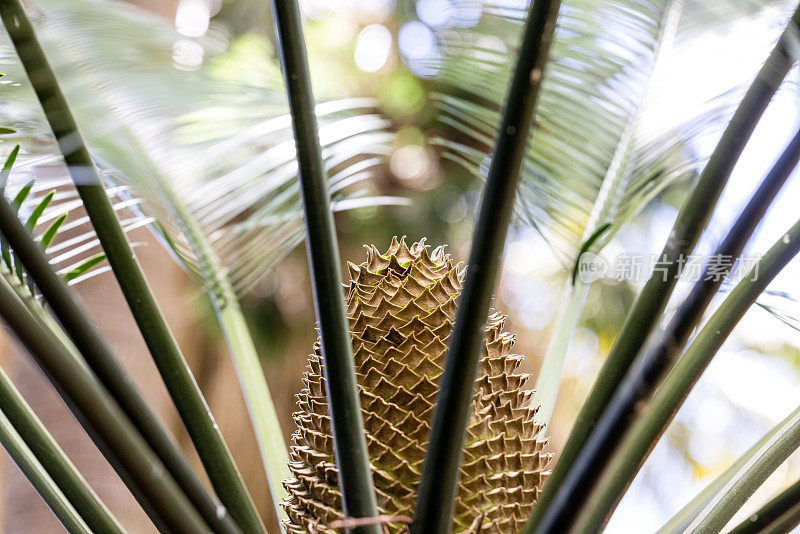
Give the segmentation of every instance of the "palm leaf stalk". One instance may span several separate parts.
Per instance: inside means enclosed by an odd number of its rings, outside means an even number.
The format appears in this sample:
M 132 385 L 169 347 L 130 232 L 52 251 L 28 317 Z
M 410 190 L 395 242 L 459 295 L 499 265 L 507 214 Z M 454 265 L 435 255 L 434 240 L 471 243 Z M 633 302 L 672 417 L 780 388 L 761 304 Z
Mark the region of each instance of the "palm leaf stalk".
M 678 28 L 678 23 L 683 10 L 683 0 L 675 0 L 664 3 L 663 15 L 655 41 L 653 58 L 650 65 L 647 81 L 641 91 L 638 102 L 619 138 L 610 160 L 581 238 L 583 244 L 576 255 L 576 267 L 583 253 L 600 247 L 592 247 L 593 241 L 602 247 L 601 238 L 607 237 L 624 197 L 623 193 L 630 182 L 633 154 L 636 148 L 634 132 L 637 127 L 652 85 L 656 82 L 656 75 L 663 60 L 670 49 Z M 561 306 L 556 316 L 542 363 L 537 375 L 533 402 L 541 405 L 539 413 L 542 421 L 547 423 L 552 413 L 561 384 L 565 360 L 570 341 L 579 322 L 588 291 L 589 286 L 576 277 L 577 269 L 573 269 L 573 279 L 565 284 Z
M 217 254 L 192 213 L 181 198 L 176 194 L 168 178 L 148 157 L 140 160 L 153 184 L 163 197 L 166 209 L 170 211 L 190 247 L 195 259 L 194 265 L 186 264 L 204 284 L 226 341 L 237 373 L 265 469 L 274 506 L 279 516 L 284 516 L 284 509 L 278 505 L 288 495 L 281 482 L 289 477 L 288 452 L 260 361 L 232 284 Z M 122 127 L 133 145 L 142 155 L 151 153 L 139 142 L 132 125 L 125 121 Z M 204 504 L 209 513 L 217 513 Z M 179 253 L 173 243 L 172 249 Z M 165 231 L 164 238 L 169 238 Z
M 648 400 L 664 375 L 668 372 L 692 331 L 734 263 L 725 259 L 738 257 L 758 224 L 783 185 L 790 176 L 800 159 L 800 132 L 799 130 L 763 181 L 705 267 L 689 295 L 683 302 L 665 329 L 655 340 L 652 346 L 641 353 L 632 369 L 623 381 L 574 464 L 572 469 L 559 490 L 560 499 L 553 500 L 552 509 L 568 500 L 570 511 L 562 510 L 563 517 L 573 516 L 572 507 L 590 497 L 604 501 L 608 516 L 639 469 L 621 469 L 628 477 L 620 477 L 620 471 L 616 472 L 616 479 L 624 481 L 624 485 L 597 491 L 593 489 L 613 454 L 641 411 L 640 405 Z M 626 456 L 626 466 L 637 467 L 643 463 L 646 453 L 634 458 Z M 710 268 L 722 276 L 708 276 Z M 660 433 L 651 437 L 654 444 L 660 437 Z M 565 528 L 565 524 L 561 524 L 557 528 Z
M 740 154 L 764 111 L 794 62 L 790 52 L 792 41 L 797 35 L 800 10 L 798 10 L 744 96 L 692 192 L 681 208 L 668 240 L 658 260 L 658 266 L 637 298 L 598 375 L 587 399 L 581 409 L 559 459 L 526 528 L 525 533 L 534 532 L 572 466 L 622 380 L 662 314 L 676 282 L 681 263 L 692 251 L 710 216 Z
M 550 420 L 554 409 L 563 374 L 566 355 L 575 330 L 578 325 L 585 303 L 589 286 L 579 279 L 575 279 L 574 283 L 569 282 L 565 283 L 562 295 L 562 303 L 556 315 L 542 362 L 536 377 L 535 395 L 531 400 L 534 405 L 540 405 L 542 413 L 541 420 L 546 423 Z
M 166 532 L 205 532 L 208 527 L 169 474 L 113 400 L 83 363 L 77 360 L 36 318 L 27 308 L 6 277 L 0 277 L 0 305 L 6 322 L 61 393 L 76 416 L 91 432 L 103 453 L 159 529 Z
M 34 455 L 4 413 L 0 412 L 0 442 L 13 460 L 41 496 L 47 505 L 58 518 L 70 534 L 92 534 L 92 530 L 86 523 Z
M 747 469 L 753 459 L 774 437 L 781 428 L 791 423 L 794 412 L 767 432 L 752 446 L 710 483 L 705 486 L 698 494 L 677 513 L 672 517 L 658 530 L 656 534 L 672 534 L 685 531 L 689 524 L 693 522 L 713 499 L 736 477 L 743 471 Z
M 730 534 L 775 534 L 792 531 L 800 522 L 800 481 L 797 481 L 783 491 L 730 531 Z
M 6 374 L 4 370 L 0 369 L 0 411 L 3 417 L 2 424 L 12 426 L 5 431 L 9 443 L 13 443 L 13 431 L 27 446 L 48 476 L 67 499 L 82 520 L 91 531 L 113 534 L 122 534 L 124 531 L 53 438 Z M 62 519 L 55 510 L 57 516 Z
M 277 43 L 289 104 L 296 146 L 300 185 L 306 233 L 306 244 L 316 315 L 319 326 L 325 388 L 336 460 L 343 513 L 345 518 L 377 517 L 377 504 L 366 443 L 348 322 L 345 311 L 339 254 L 319 138 L 300 11 L 297 0 L 272 0 Z M 377 523 L 349 529 L 360 534 L 380 534 L 382 528 Z
M 788 419 L 787 424 L 781 427 L 763 448 L 747 463 L 746 468 L 738 472 L 707 505 L 688 527 L 689 532 L 700 534 L 715 534 L 721 532 L 743 505 L 778 467 L 797 449 L 800 442 L 800 407 Z
M 592 467 L 584 472 L 579 483 L 583 495 L 592 494 L 591 500 L 603 502 L 604 512 L 594 509 L 593 514 L 608 517 L 646 458 L 650 448 L 640 450 L 637 455 L 626 454 L 624 465 L 613 474 L 616 485 L 612 488 L 604 485 L 602 491 L 592 490 L 621 443 L 626 432 L 634 425 L 635 414 L 642 411 L 634 408 L 640 403 L 646 402 L 654 389 L 672 366 L 676 358 L 722 282 L 722 277 L 708 276 L 710 267 L 727 275 L 732 264 L 723 258 L 734 258 L 739 255 L 769 206 L 800 160 L 800 131 L 798 131 L 742 212 L 706 266 L 692 290 L 651 348 L 639 355 L 641 362 L 635 365 L 620 387 L 580 456 L 583 462 L 592 462 Z M 658 440 L 672 418 L 662 421 L 659 433 L 648 436 L 653 444 Z M 578 462 L 569 476 L 576 476 Z M 649 419 L 651 415 L 649 411 L 643 418 Z M 596 449 L 591 447 L 590 443 L 598 444 Z
M 500 267 L 504 244 L 515 201 L 517 188 L 530 134 L 537 102 L 560 5 L 559 0 L 538 0 L 532 3 L 521 42 L 520 52 L 509 89 L 474 233 L 464 283 L 448 348 L 431 425 L 431 430 L 417 496 L 412 532 L 419 534 L 444 534 L 452 529 L 454 502 L 457 491 L 463 454 L 463 448 L 489 308 Z
M 780 252 L 789 257 L 779 256 L 771 250 L 753 271 L 758 276 L 758 283 L 747 279 L 739 285 L 712 317 L 663 383 L 650 402 L 646 413 L 628 431 L 608 463 L 587 505 L 584 522 L 590 521 L 594 524 L 603 524 L 608 518 L 624 492 L 684 401 L 689 392 L 729 333 L 747 309 L 778 271 L 769 261 L 784 265 L 791 257 L 790 250 Z M 687 523 L 730 479 L 733 473 L 745 469 L 745 465 L 736 465 L 730 473 L 711 484 L 705 497 L 698 500 L 693 512 L 688 511 L 677 515 L 675 520 Z M 787 245 L 786 241 L 794 237 L 791 232 L 783 236 L 773 250 Z M 720 338 L 712 345 L 708 343 L 711 338 Z M 723 318 L 729 322 L 721 325 Z M 706 345 L 696 345 L 704 340 Z M 743 294 L 747 295 L 749 299 L 739 296 Z M 747 462 L 753 454 L 749 452 Z M 764 436 L 769 440 L 773 436 Z
M 219 498 L 241 528 L 247 532 L 264 532 L 264 527 L 218 427 L 164 318 L 109 202 L 104 188 L 58 84 L 19 0 L 14 0 L 0 4 L 0 14 L 47 118 L 77 189 L 125 298 L 165 384 L 191 438 Z
M 230 351 L 253 427 L 266 473 L 273 504 L 279 517 L 284 518 L 286 513 L 280 503 L 289 495 L 281 483 L 290 476 L 288 452 L 258 354 L 234 289 L 217 256 L 188 210 L 167 184 L 160 182 L 162 190 L 196 256 L 203 280 L 213 282 L 207 291 Z
M 43 251 L 17 217 L 13 209 L 4 198 L 0 198 L 0 232 L 12 249 L 16 260 L 24 266 L 26 274 L 35 284 L 70 338 L 91 369 L 116 401 L 168 470 L 209 525 L 219 532 L 237 532 L 238 528 L 228 514 L 219 517 L 220 501 L 211 497 L 173 441 L 168 435 L 117 361 L 110 349 L 102 339 L 93 324 L 73 298 L 60 278 L 50 265 Z
M 155 204 L 163 204 L 163 210 L 171 215 L 187 241 L 193 259 L 189 261 L 164 229 L 163 235 L 186 268 L 205 286 L 230 352 L 241 386 L 242 393 L 251 419 L 276 511 L 280 517 L 284 509 L 277 505 L 288 495 L 280 482 L 288 477 L 288 452 L 255 346 L 247 326 L 229 275 L 194 214 L 187 206 L 185 200 L 175 193 L 174 182 L 146 144 L 148 139 L 137 134 L 137 124 L 134 117 L 119 112 L 110 93 L 96 88 L 106 86 L 98 81 L 95 87 L 96 103 L 102 103 L 108 114 L 118 115 L 119 126 L 115 131 L 117 143 L 130 145 L 130 152 L 141 156 L 136 159 L 137 168 L 113 158 L 114 152 L 110 150 L 113 162 L 128 172 L 124 178 L 134 183 L 146 180 L 148 189 L 152 189 L 159 196 Z M 78 54 L 73 61 L 83 64 L 87 62 L 85 56 Z M 99 143 L 102 151 L 108 145 L 107 141 Z M 159 217 L 159 222 L 166 222 L 164 218 Z

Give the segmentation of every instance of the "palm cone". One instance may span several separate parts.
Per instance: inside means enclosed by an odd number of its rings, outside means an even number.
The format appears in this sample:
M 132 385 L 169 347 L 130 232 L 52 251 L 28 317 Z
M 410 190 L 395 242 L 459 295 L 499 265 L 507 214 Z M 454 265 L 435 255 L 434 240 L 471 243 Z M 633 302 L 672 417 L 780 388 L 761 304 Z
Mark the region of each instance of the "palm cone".
M 429 253 L 424 240 L 409 246 L 395 238 L 387 253 L 382 255 L 374 246 L 367 248 L 367 261 L 358 266 L 349 263 L 350 282 L 347 288 L 347 311 L 350 323 L 365 428 L 380 512 L 386 515 L 412 515 L 440 374 L 462 281 L 462 266 L 455 265 L 442 246 Z M 489 317 L 485 348 L 476 385 L 454 521 L 454 533 L 515 533 L 525 521 L 545 479 L 547 464 L 552 455 L 543 451 L 546 440 L 536 439 L 543 425 L 533 420 L 537 409 L 529 407 L 532 391 L 521 390 L 529 375 L 516 372 L 523 357 L 509 352 L 516 338 L 503 330 L 504 316 L 494 312 Z M 284 483 L 290 495 L 284 505 L 289 518 L 286 526 L 289 534 L 332 533 L 331 523 L 343 518 L 321 364 L 320 346 L 316 343 L 298 400 L 299 410 L 294 416 L 298 429 L 293 438 L 290 467 L 293 476 Z M 389 533 L 405 533 L 406 525 L 392 522 L 384 527 Z

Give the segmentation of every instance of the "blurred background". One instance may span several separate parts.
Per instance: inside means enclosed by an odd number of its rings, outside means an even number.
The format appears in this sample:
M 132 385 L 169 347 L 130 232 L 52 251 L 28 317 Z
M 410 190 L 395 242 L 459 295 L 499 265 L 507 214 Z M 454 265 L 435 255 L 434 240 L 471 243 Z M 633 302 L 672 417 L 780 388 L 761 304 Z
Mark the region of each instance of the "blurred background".
M 390 133 L 363 187 L 388 201 L 338 212 L 337 219 L 342 260 L 361 262 L 365 243 L 385 249 L 394 235 L 448 245 L 451 255 L 465 259 L 481 187 L 481 159 L 473 156 L 486 143 L 442 114 L 443 94 L 504 93 L 501 61 L 513 57 L 503 42 L 515 42 L 515 34 L 491 36 L 486 30 L 514 28 L 525 0 L 501 0 L 484 4 L 476 0 L 302 0 L 312 77 L 318 101 L 368 97 L 370 110 L 383 121 L 379 129 Z M 751 310 L 719 353 L 618 508 L 607 532 L 635 533 L 655 530 L 754 442 L 800 403 L 800 340 L 794 296 L 799 296 L 800 263 L 794 261 L 772 286 L 773 296 Z M 683 170 L 656 190 L 620 224 L 602 252 L 608 259 L 625 255 L 646 257 L 660 252 L 680 204 L 696 172 L 715 144 L 730 108 L 718 105 L 719 114 L 707 115 L 708 103 L 721 96 L 734 103 L 768 54 L 793 7 L 790 1 L 737 2 L 738 16 L 720 15 L 730 6 L 724 2 L 687 2 L 676 37 L 659 56 L 657 83 L 648 84 L 647 111 L 637 121 L 641 132 L 661 132 L 680 116 L 705 118 L 683 138 L 677 157 L 687 162 Z M 131 0 L 149 23 L 174 33 L 157 76 L 209 75 L 221 80 L 244 79 L 254 92 L 280 89 L 268 2 L 249 0 Z M 263 474 L 234 371 L 208 302 L 194 278 L 183 270 L 148 229 L 131 232 L 152 285 L 265 517 L 272 517 Z M 256 265 L 241 282 L 242 300 L 287 439 L 293 431 L 294 396 L 316 334 L 304 248 L 294 235 L 272 262 Z M 568 208 L 555 214 L 522 204 L 508 240 L 503 273 L 493 306 L 510 316 L 510 326 L 534 382 L 571 275 L 569 237 L 562 240 L 556 230 Z M 563 382 L 549 427 L 552 449 L 558 452 L 640 285 L 646 277 L 627 280 L 602 279 L 590 284 L 574 338 L 568 347 Z M 54 393 L 10 335 L 0 332 L 0 354 L 27 398 L 98 492 L 132 532 L 148 532 L 146 519 Z M 796 68 L 767 112 L 736 169 L 698 252 L 709 253 L 796 129 L 800 118 Z M 111 275 L 101 274 L 75 286 L 86 306 L 187 450 L 191 449 Z M 60 531 L 61 527 L 3 453 L 1 531 L 11 533 Z M 796 220 L 800 180 L 793 177 L 761 226 L 745 254 L 758 256 Z M 794 457 L 770 478 L 735 522 L 800 476 L 800 462 Z M 452 56 L 468 43 L 487 56 L 486 78 L 470 79 Z M 220 137 L 230 128 L 247 126 L 247 109 L 201 108 L 219 122 Z M 81 17 L 80 4 L 93 10 L 97 2 L 31 1 L 46 22 L 49 8 L 62 15 L 72 9 L 87 27 L 94 21 Z M 207 154 L 219 167 L 243 156 L 234 151 Z M 137 38 L 134 32 L 117 51 L 122 66 Z M 594 31 L 612 42 L 620 28 L 599 25 Z M 641 80 L 634 61 L 617 78 Z M 586 153 L 592 152 L 593 127 L 585 124 Z M 4 110 L 14 110 L 15 101 L 0 93 Z M 138 85 L 136 92 L 166 90 L 162 87 Z M 4 64 L 16 60 L 3 42 Z M 655 59 L 631 46 L 633 58 Z M 487 16 L 500 20 L 497 26 L 486 25 Z M 92 42 L 91 33 L 77 38 Z

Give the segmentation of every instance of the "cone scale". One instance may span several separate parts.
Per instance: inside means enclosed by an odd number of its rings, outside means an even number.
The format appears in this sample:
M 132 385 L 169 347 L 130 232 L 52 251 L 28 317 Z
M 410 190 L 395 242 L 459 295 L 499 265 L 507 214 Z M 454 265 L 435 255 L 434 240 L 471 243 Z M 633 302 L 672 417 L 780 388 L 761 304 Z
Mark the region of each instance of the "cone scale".
M 373 246 L 367 248 L 367 260 L 359 265 L 349 264 L 350 280 L 346 287 L 347 305 L 365 429 L 380 512 L 388 516 L 412 516 L 439 381 L 462 282 L 462 266 L 455 265 L 442 246 L 431 252 L 423 240 L 410 246 L 395 238 L 385 255 Z M 510 352 L 516 338 L 502 328 L 507 317 L 493 311 L 489 318 L 480 372 L 476 384 L 453 526 L 456 533 L 506 534 L 518 531 L 526 520 L 549 471 L 545 470 L 552 454 L 544 452 L 545 440 L 537 438 L 543 425 L 535 421 L 537 408 L 530 407 L 531 390 L 523 389 L 529 375 L 517 371 L 523 357 Z M 290 454 L 291 477 L 284 482 L 290 496 L 284 504 L 289 519 L 285 526 L 290 534 L 338 532 L 328 526 L 343 518 L 318 343 L 303 378 L 304 388 L 298 395 L 298 411 L 293 415 L 298 427 Z M 406 533 L 407 525 L 397 521 L 385 523 L 385 531 L 392 534 Z

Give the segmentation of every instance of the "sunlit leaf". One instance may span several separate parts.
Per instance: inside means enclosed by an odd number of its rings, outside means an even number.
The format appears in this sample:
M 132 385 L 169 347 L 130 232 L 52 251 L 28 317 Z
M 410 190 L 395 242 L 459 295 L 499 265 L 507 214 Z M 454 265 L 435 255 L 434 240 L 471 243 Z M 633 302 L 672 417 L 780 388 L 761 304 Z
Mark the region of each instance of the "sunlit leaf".
M 25 224 L 29 231 L 33 231 L 45 210 L 50 204 L 56 191 L 51 191 L 42 198 L 36 205 L 31 213 L 28 217 Z
M 43 234 L 40 240 L 41 247 L 46 250 L 55 237 L 60 227 L 62 226 L 66 219 L 68 214 L 62 214 L 54 221 L 53 221 Z
M 66 281 L 70 281 L 84 274 L 93 267 L 104 261 L 106 257 L 104 253 L 99 253 L 89 258 L 82 261 L 77 265 L 68 269 L 63 275 L 63 276 Z

